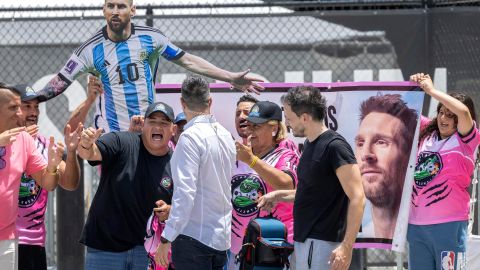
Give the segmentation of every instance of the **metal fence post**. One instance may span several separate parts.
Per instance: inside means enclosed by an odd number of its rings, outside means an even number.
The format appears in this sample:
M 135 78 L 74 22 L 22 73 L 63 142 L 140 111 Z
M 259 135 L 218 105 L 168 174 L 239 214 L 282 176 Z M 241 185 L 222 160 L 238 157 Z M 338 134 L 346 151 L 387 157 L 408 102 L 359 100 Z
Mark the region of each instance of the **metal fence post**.
M 84 246 L 78 242 L 84 223 L 84 193 L 83 174 L 84 176 L 83 166 L 80 166 L 81 176 L 79 187 L 74 191 L 68 191 L 61 189 L 57 189 L 57 269 L 61 270 L 84 269 Z M 80 160 L 80 164 L 83 164 L 83 160 Z

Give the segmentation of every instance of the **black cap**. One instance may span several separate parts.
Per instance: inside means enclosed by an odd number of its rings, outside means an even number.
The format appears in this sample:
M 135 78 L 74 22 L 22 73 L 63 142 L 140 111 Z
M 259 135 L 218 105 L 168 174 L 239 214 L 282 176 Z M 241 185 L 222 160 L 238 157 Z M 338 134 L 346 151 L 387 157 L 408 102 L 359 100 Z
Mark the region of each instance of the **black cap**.
M 266 122 L 272 120 L 282 121 L 282 111 L 280 107 L 275 103 L 268 101 L 259 101 L 252 107 L 246 120 L 253 123 L 257 124 L 261 124 Z
M 165 114 L 169 119 L 169 120 L 173 122 L 175 117 L 174 116 L 174 112 L 172 108 L 168 105 L 162 102 L 158 102 L 151 104 L 147 109 L 145 114 L 145 118 L 147 118 L 151 115 L 156 112 L 161 112 Z
M 29 101 L 38 98 L 38 96 L 33 88 L 25 84 L 20 84 L 22 85 L 15 85 L 14 88 L 18 90 L 20 92 L 21 96 L 21 101 Z

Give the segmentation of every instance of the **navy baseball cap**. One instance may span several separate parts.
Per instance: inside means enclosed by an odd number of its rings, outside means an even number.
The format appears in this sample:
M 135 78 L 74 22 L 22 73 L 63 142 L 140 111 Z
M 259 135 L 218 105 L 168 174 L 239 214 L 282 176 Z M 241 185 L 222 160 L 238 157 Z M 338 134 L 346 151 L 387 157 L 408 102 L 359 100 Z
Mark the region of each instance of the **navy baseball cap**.
M 31 87 L 25 84 L 21 84 L 19 85 L 15 85 L 14 88 L 18 90 L 20 92 L 21 96 L 21 101 L 30 101 L 34 99 L 38 98 L 38 96 L 34 89 Z
M 145 118 L 146 118 L 150 117 L 153 113 L 157 112 L 161 112 L 166 115 L 169 120 L 173 122 L 175 117 L 174 116 L 174 112 L 172 108 L 168 105 L 162 102 L 158 102 L 151 104 L 147 109 L 145 114 Z
M 253 123 L 257 124 L 261 124 L 266 122 L 272 120 L 282 121 L 282 111 L 280 107 L 275 103 L 268 101 L 260 101 L 253 105 L 246 120 Z
M 184 112 L 182 112 L 178 114 L 175 118 L 173 122 L 175 123 L 173 124 L 178 124 L 176 123 L 183 121 L 187 121 Z

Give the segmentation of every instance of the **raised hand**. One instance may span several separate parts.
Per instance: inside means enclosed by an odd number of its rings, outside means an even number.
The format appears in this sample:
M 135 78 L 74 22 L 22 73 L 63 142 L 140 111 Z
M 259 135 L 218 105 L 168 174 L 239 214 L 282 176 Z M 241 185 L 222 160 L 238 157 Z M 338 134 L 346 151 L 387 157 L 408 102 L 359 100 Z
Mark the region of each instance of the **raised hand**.
M 48 153 L 48 167 L 50 168 L 54 168 L 56 169 L 60 163 L 61 163 L 64 152 L 65 147 L 63 143 L 60 141 L 55 144 L 54 136 L 50 136 L 49 140 Z
M 264 87 L 258 84 L 257 82 L 262 82 L 262 80 L 248 75 L 250 71 L 250 69 L 247 70 L 242 72 L 234 73 L 231 83 L 234 89 L 238 89 L 246 93 L 248 92 L 252 92 L 256 94 L 257 94 L 261 93 L 258 91 L 264 90 Z
M 27 129 L 25 130 L 28 134 L 34 138 L 38 135 L 39 129 L 38 125 L 31 125 L 25 128 Z
M 247 164 L 251 164 L 252 161 L 254 157 L 252 150 L 252 149 L 249 145 L 245 145 L 239 142 L 235 142 L 236 149 L 237 153 L 237 160 L 239 160 Z
M 0 133 L 0 147 L 3 147 L 11 144 L 16 141 L 16 136 L 21 132 L 26 130 L 26 128 L 24 127 L 19 127 L 11 129 L 10 129 Z
M 80 122 L 77 127 L 77 129 L 72 132 L 72 128 L 68 123 L 66 127 L 64 135 L 66 147 L 68 152 L 75 152 L 77 149 L 83 129 L 83 124 Z
M 90 128 L 83 130 L 80 140 L 80 146 L 84 148 L 85 149 L 90 149 L 96 141 L 99 138 L 103 131 L 100 127 L 100 129 L 96 129 L 92 127 L 88 127 Z
M 131 117 L 130 122 L 129 130 L 127 131 L 134 132 L 138 132 L 140 133 L 142 129 L 144 122 L 144 116 L 139 115 L 135 115 Z
M 420 73 L 415 74 L 410 76 L 410 81 L 418 83 L 421 89 L 425 91 L 426 93 L 430 95 L 435 89 L 433 83 L 433 82 L 428 74 Z
M 103 94 L 104 90 L 103 88 L 103 84 L 101 82 L 98 78 L 92 75 L 89 75 L 88 77 L 87 92 L 87 98 L 93 101 L 94 100 L 95 100 L 97 96 Z

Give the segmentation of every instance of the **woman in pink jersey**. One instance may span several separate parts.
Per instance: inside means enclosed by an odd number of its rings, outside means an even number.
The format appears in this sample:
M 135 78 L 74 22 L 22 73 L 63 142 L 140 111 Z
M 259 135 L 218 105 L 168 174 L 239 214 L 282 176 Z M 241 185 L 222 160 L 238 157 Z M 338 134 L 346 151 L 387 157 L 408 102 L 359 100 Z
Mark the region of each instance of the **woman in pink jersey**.
M 242 243 L 246 228 L 250 220 L 259 216 L 266 216 L 269 212 L 260 211 L 257 206 L 257 199 L 269 192 L 281 189 L 294 189 L 297 183 L 296 167 L 298 163 L 298 155 L 296 151 L 280 145 L 286 138 L 286 128 L 282 122 L 282 110 L 277 104 L 267 101 L 261 101 L 253 105 L 247 118 L 251 132 L 250 138 L 251 146 L 237 142 L 237 166 L 232 179 L 232 229 L 230 254 L 227 269 L 234 270 L 239 268 L 239 263 L 235 263 L 235 257 L 241 249 Z M 288 230 L 288 241 L 293 242 L 293 203 L 279 203 L 272 211 L 273 216 L 282 221 Z
M 435 89 L 429 75 L 420 73 L 411 76 L 410 80 L 418 83 L 423 90 L 433 98 L 439 101 L 437 108 L 437 116 L 432 120 L 422 117 L 418 152 L 414 180 L 407 237 L 409 244 L 409 269 L 419 269 L 423 270 L 436 269 L 466 269 L 466 255 L 467 228 L 469 209 L 469 196 L 468 189 L 474 168 L 476 150 L 480 142 L 480 134 L 476 125 L 474 105 L 471 98 L 462 94 L 447 94 Z

